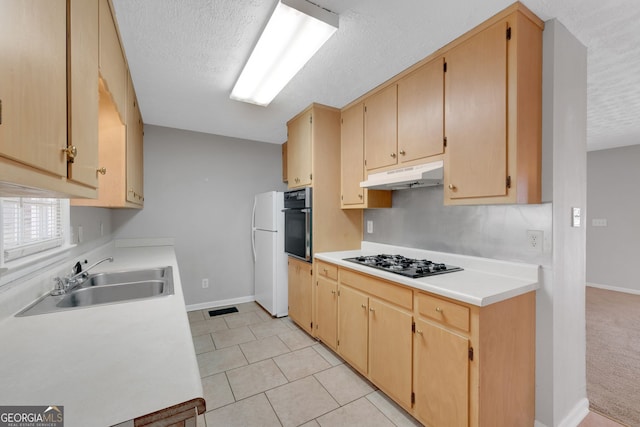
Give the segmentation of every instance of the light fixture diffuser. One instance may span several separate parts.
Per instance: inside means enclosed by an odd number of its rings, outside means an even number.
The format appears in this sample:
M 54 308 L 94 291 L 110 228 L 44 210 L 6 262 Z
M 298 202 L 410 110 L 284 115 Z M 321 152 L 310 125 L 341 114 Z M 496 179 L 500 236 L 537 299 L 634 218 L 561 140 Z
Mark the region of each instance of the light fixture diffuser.
M 266 107 L 292 78 L 333 34 L 338 29 L 338 15 L 324 9 L 305 0 L 280 0 L 266 26 L 233 89 L 229 98 L 236 100 L 255 104 Z

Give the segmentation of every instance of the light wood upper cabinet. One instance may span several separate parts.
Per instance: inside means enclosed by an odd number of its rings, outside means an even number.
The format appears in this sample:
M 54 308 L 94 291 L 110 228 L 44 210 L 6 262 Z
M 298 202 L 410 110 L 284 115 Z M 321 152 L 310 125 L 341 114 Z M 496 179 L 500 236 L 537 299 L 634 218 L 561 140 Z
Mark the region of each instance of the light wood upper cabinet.
M 391 207 L 391 191 L 370 190 L 360 187 L 360 182 L 364 180 L 365 169 L 364 164 L 364 103 L 359 103 L 341 112 L 341 209 L 351 209 L 374 208 Z
M 312 182 L 312 158 L 311 154 L 312 146 L 312 109 L 308 109 L 288 122 L 288 163 L 288 171 L 287 175 L 289 188 L 295 188 L 299 187 L 310 186 Z
M 411 349 L 413 336 L 412 329 L 413 317 L 411 312 L 399 308 L 381 299 L 370 297 L 369 304 L 369 377 L 390 396 L 406 408 L 411 408 L 412 382 L 411 378 L 412 372 L 412 356 Z
M 104 81 L 107 90 L 113 99 L 114 104 L 122 122 L 126 123 L 127 83 L 127 69 L 116 26 L 110 7 L 108 0 L 99 0 L 99 27 L 100 31 L 99 64 L 100 74 Z
M 143 174 L 144 170 L 143 159 L 143 124 L 132 81 L 128 75 L 126 115 L 127 113 L 126 130 L 126 164 L 127 190 L 126 201 L 142 206 L 144 202 L 144 189 Z
M 288 315 L 293 320 L 302 328 L 310 334 L 313 332 L 312 327 L 312 264 L 290 257 L 288 258 L 288 296 L 289 306 Z
M 98 106 L 90 104 L 96 99 L 97 83 L 93 92 L 85 90 L 91 80 L 98 77 L 91 73 L 97 21 L 92 21 L 96 4 L 62 0 L 40 1 L 3 0 L 0 18 L 0 159 L 0 195 L 37 195 L 47 197 L 95 197 L 95 169 L 91 172 L 97 162 L 97 156 L 96 119 L 89 116 Z M 63 151 L 69 146 L 69 153 L 77 153 L 75 167 L 67 162 L 72 158 Z M 69 2 L 69 20 L 66 12 Z M 90 58 L 83 57 L 88 51 Z
M 286 140 L 282 145 L 281 147 L 282 157 L 282 181 L 286 183 L 288 182 L 288 163 L 287 165 L 288 159 L 288 144 Z
M 397 85 L 398 97 L 398 160 L 402 163 L 425 158 L 444 153 L 444 63 L 442 58 L 436 58 L 399 80 Z
M 338 314 L 338 353 L 352 366 L 365 376 L 368 374 L 368 323 L 369 297 L 365 294 L 341 283 L 339 289 Z
M 414 342 L 414 361 L 413 379 L 415 398 L 415 412 L 417 417 L 428 425 L 439 426 L 464 427 L 468 426 L 469 386 L 469 339 L 440 327 L 420 319 L 416 319 Z
M 77 155 L 73 163 L 68 163 L 68 171 L 69 179 L 94 188 L 98 187 L 98 80 L 99 76 L 98 67 L 99 34 L 98 30 L 99 10 L 98 0 L 70 0 L 69 11 L 70 36 L 69 63 L 69 100 L 68 104 L 69 122 L 69 145 L 76 147 Z
M 66 89 L 67 75 L 66 52 L 66 0 L 54 0 L 45 2 L 14 0 L 3 2 L 0 17 L 0 97 L 2 104 L 2 118 L 0 126 L 0 154 L 9 159 L 61 177 L 67 177 L 66 159 L 61 150 L 67 146 L 66 111 Z
M 445 54 L 447 69 L 445 76 L 445 133 L 447 140 L 447 154 L 445 158 L 445 204 L 514 203 L 541 203 L 541 98 L 542 24 L 519 12 L 515 12 L 478 32 L 453 48 Z
M 365 128 L 364 132 L 365 160 L 365 166 L 368 171 L 397 164 L 397 85 L 393 84 L 365 99 L 364 103 L 365 111 Z

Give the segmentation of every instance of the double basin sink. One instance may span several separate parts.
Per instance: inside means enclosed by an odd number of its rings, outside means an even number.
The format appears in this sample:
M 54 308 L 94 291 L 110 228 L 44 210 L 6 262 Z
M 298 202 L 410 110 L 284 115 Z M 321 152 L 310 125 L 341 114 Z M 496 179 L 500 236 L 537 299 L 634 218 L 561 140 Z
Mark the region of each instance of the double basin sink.
M 15 316 L 28 316 L 106 304 L 111 304 L 135 300 L 161 297 L 174 294 L 173 273 L 171 266 L 123 271 L 95 273 L 88 276 L 84 282 L 62 295 L 47 295 L 39 299 Z

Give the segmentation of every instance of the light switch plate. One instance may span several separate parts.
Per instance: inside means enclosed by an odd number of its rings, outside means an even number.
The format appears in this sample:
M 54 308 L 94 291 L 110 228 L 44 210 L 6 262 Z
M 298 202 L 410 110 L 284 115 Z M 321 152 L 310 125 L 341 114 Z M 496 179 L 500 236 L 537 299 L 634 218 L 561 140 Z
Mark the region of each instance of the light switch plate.
M 600 218 L 598 219 L 592 219 L 592 226 L 595 227 L 607 227 L 607 219 L 605 218 Z
M 367 222 L 367 232 L 368 234 L 372 234 L 373 232 L 373 221 L 369 220 Z
M 572 207 L 572 222 L 571 226 L 574 227 L 580 227 L 581 225 L 581 208 Z

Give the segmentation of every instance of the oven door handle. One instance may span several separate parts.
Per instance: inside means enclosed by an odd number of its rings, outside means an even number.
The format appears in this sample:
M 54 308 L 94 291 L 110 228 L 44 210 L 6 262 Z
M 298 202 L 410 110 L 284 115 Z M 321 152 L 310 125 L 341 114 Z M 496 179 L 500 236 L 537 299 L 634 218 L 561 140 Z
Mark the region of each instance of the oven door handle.
M 300 211 L 305 213 L 305 258 L 307 261 L 311 261 L 312 230 L 311 217 L 311 209 L 303 209 Z
M 285 213 L 291 211 L 298 211 L 301 213 L 311 213 L 311 208 L 285 208 L 280 211 Z

